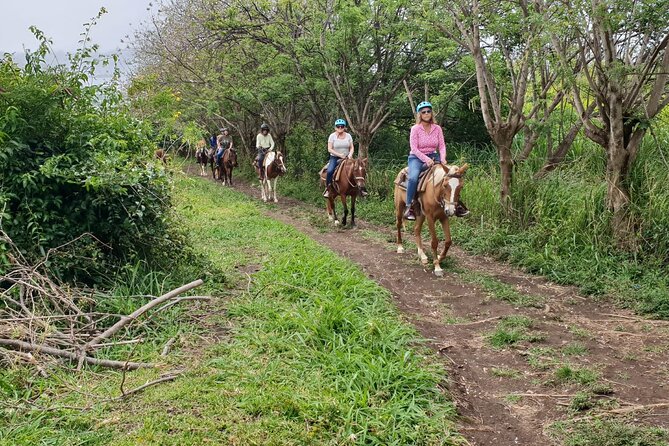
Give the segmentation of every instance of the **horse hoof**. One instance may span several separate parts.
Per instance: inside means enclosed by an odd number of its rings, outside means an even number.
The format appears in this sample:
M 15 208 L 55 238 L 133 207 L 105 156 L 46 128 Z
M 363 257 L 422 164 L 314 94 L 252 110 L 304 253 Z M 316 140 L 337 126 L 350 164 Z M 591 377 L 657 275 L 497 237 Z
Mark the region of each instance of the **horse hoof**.
M 404 254 L 405 252 L 404 248 L 402 246 L 398 246 L 397 249 L 397 253 L 400 254 Z
M 339 226 L 340 224 L 338 220 L 334 220 L 334 224 L 335 226 Z
M 443 275 L 443 270 L 435 270 L 434 272 L 435 276 L 440 277 L 444 276 Z
M 278 203 L 278 199 L 275 198 L 273 201 L 275 202 L 273 203 Z

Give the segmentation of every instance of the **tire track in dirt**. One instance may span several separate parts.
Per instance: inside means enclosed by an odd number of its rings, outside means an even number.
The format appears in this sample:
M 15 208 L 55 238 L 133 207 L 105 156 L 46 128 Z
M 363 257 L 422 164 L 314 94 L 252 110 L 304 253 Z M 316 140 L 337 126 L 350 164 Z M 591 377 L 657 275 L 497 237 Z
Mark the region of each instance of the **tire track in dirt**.
M 573 288 L 555 285 L 541 278 L 521 272 L 510 266 L 452 248 L 448 255 L 456 260 L 458 268 L 477 272 L 513 287 L 518 293 L 541 298 L 542 308 L 516 306 L 490 297 L 489 292 L 445 268 L 445 275 L 441 279 L 422 269 L 413 253 L 399 255 L 394 252 L 395 244 L 385 241 L 394 237 L 394 228 L 381 228 L 359 220 L 357 230 L 324 229 L 324 225 L 314 223 L 314 214 L 326 221 L 325 213 L 297 200 L 282 197 L 277 205 L 268 205 L 266 211 L 269 216 L 294 227 L 335 252 L 359 265 L 368 277 L 389 290 L 397 307 L 443 359 L 449 378 L 448 388 L 462 418 L 459 430 L 474 445 L 537 445 L 555 443 L 547 436 L 546 428 L 551 422 L 574 416 L 567 410 L 572 398 L 583 386 L 571 380 L 559 379 L 560 366 L 595 371 L 597 383 L 610 389 L 600 398 L 604 403 L 600 410 L 648 405 L 668 402 L 664 385 L 668 378 L 669 322 L 643 320 L 608 304 L 581 297 Z M 541 341 L 533 343 L 524 342 L 502 349 L 493 349 L 486 338 L 504 316 L 526 316 L 534 321 L 533 331 L 541 334 Z M 669 415 L 659 407 L 652 417 L 652 425 L 669 427 Z M 234 188 L 259 200 L 260 190 L 238 180 Z M 582 346 L 586 354 L 573 357 L 559 353 L 574 345 Z M 364 237 L 362 232 L 381 234 L 377 237 Z

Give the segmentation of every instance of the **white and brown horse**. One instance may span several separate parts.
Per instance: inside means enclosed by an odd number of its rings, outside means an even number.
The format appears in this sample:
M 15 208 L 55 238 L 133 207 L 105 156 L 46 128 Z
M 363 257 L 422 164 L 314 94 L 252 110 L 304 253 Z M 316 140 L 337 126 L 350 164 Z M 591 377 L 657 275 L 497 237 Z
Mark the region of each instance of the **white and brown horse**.
M 262 201 L 269 201 L 273 192 L 273 201 L 278 202 L 276 194 L 276 185 L 278 177 L 286 173 L 286 169 L 283 154 L 279 151 L 270 151 L 265 156 L 263 162 L 263 176 L 256 163 L 256 171 L 261 184 Z
M 329 221 L 334 222 L 335 226 L 340 225 L 336 213 L 335 199 L 339 195 L 343 208 L 343 214 L 341 225 L 346 227 L 348 214 L 347 197 L 351 196 L 351 228 L 355 228 L 355 205 L 357 196 L 367 196 L 366 187 L 366 178 L 368 166 L 368 158 L 358 159 L 343 159 L 338 166 L 339 172 L 335 171 L 335 177 L 330 188 L 329 195 L 326 207 Z M 323 169 L 321 176 L 321 186 L 325 187 L 325 177 L 326 173 Z
M 222 180 L 223 184 L 227 185 L 232 186 L 232 172 L 234 167 L 238 167 L 237 154 L 234 148 L 230 148 L 225 150 L 218 167 L 218 177 Z
M 195 155 L 197 163 L 200 167 L 200 176 L 206 176 L 205 169 L 208 163 L 207 146 L 206 140 L 202 139 L 196 143 L 196 151 Z
M 430 233 L 435 275 L 442 276 L 443 272 L 440 263 L 446 256 L 452 242 L 449 223 L 449 217 L 454 217 L 464 180 L 463 176 L 468 168 L 468 163 L 460 167 L 437 164 L 426 174 L 424 191 L 417 193 L 417 200 L 421 206 L 421 212 L 417 214 L 414 229 L 414 234 L 419 258 L 423 265 L 427 265 L 428 258 L 424 251 L 421 236 L 422 226 L 426 219 Z M 397 253 L 404 253 L 402 242 L 403 215 L 406 207 L 406 190 L 399 186 L 401 172 L 395 182 L 394 197 L 397 234 Z M 437 253 L 439 242 L 436 231 L 435 225 L 437 221 L 441 223 L 444 235 L 444 246 L 441 253 Z

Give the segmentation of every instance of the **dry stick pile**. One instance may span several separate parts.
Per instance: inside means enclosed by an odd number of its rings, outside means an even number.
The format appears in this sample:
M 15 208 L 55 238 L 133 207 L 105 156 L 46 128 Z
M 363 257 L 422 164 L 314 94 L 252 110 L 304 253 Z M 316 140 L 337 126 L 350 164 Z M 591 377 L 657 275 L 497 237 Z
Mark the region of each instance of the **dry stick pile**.
M 95 312 L 95 295 L 93 291 L 65 286 L 50 279 L 45 271 L 45 264 L 53 250 L 49 251 L 42 261 L 31 266 L 6 233 L 0 229 L 0 243 L 8 249 L 9 271 L 0 275 L 0 360 L 19 361 L 31 364 L 44 374 L 44 366 L 48 360 L 58 358 L 76 362 L 80 368 L 83 363 L 127 370 L 155 366 L 149 363 L 100 359 L 95 357 L 95 351 L 100 347 L 137 342 L 137 340 L 125 340 L 120 336 L 114 343 L 106 342 L 142 315 L 157 307 L 157 311 L 175 301 L 180 302 L 187 299 L 176 299 L 178 295 L 203 284 L 202 280 L 197 280 L 154 299 L 129 315 L 121 315 Z M 117 322 L 110 325 L 110 318 L 118 318 Z

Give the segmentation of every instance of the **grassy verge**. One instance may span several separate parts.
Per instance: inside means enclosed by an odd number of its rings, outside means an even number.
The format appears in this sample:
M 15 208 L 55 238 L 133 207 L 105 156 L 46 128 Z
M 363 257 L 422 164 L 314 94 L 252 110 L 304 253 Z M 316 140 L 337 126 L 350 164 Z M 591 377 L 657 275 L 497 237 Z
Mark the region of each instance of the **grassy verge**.
M 92 410 L 82 412 L 65 408 L 42 414 L 43 419 L 52 418 L 49 442 L 56 444 L 98 444 L 133 445 L 270 444 L 281 445 L 402 444 L 449 445 L 461 442 L 453 429 L 454 408 L 440 389 L 443 373 L 422 348 L 413 329 L 399 320 L 386 291 L 364 277 L 357 267 L 326 250 L 293 229 L 263 216 L 260 210 L 244 196 L 201 180 L 184 179 L 177 181 L 176 200 L 185 224 L 189 227 L 196 249 L 225 274 L 231 287 L 239 289 L 235 298 L 216 303 L 209 311 L 217 314 L 206 322 L 226 331 L 227 342 L 205 343 L 199 341 L 206 332 L 188 334 L 172 361 L 175 365 L 186 361 L 191 369 L 178 380 L 149 389 L 124 403 L 95 403 Z M 69 378 L 69 387 L 79 385 L 89 393 L 111 394 L 118 389 L 117 375 L 109 377 Z M 81 405 L 89 398 L 75 392 L 58 392 L 54 385 L 49 404 Z M 157 372 L 134 372 L 127 387 L 154 378 Z M 2 444 L 35 444 L 35 437 L 19 439 L 2 434 Z

